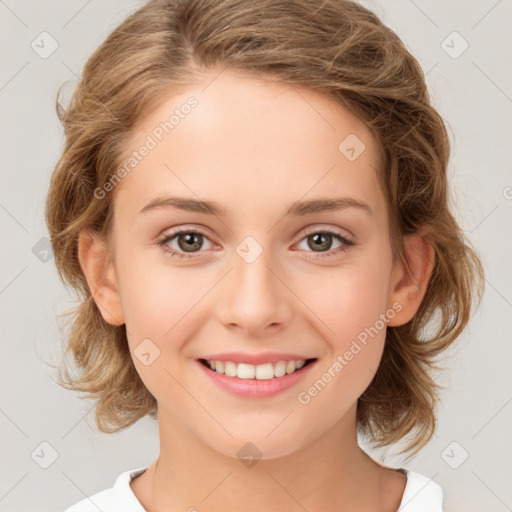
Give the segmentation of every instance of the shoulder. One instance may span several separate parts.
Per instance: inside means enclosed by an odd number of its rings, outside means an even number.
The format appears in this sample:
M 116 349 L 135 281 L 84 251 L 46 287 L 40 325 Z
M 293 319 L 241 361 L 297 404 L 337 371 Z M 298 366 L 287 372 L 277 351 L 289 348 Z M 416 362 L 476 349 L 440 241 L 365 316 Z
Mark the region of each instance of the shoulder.
M 130 486 L 130 481 L 137 476 L 145 471 L 148 468 L 144 467 L 122 472 L 116 479 L 113 487 L 101 491 L 91 496 L 85 498 L 66 509 L 62 512 L 98 512 L 99 509 L 103 512 L 146 512 L 135 496 Z
M 398 512 L 443 512 L 442 507 L 443 503 L 443 491 L 440 485 L 435 482 L 431 479 L 423 475 L 406 469 L 401 469 L 407 475 L 407 482 Z

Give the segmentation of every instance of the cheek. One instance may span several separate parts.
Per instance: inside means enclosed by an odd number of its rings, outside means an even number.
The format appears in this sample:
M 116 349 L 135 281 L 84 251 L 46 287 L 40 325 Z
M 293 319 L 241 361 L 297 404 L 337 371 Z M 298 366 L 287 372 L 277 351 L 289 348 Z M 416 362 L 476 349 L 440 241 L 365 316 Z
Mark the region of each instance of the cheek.
M 379 366 L 385 344 L 386 328 L 386 314 L 385 283 L 376 283 L 375 279 L 379 276 L 379 272 L 349 273 L 325 281 L 329 286 L 327 293 L 318 292 L 309 295 L 308 305 L 316 312 L 315 329 L 322 332 L 324 343 L 323 361 L 317 372 L 303 387 L 302 394 L 298 397 L 301 404 L 313 404 L 310 410 L 323 415 L 326 423 L 333 424 L 355 403 L 369 385 Z
M 337 397 L 336 402 L 341 410 L 359 397 L 370 383 L 379 365 L 385 343 L 387 295 L 391 257 L 383 251 L 378 252 L 377 247 L 374 251 L 362 252 L 352 258 L 350 262 L 322 275 L 318 274 L 309 284 L 309 288 L 302 288 L 302 296 L 307 297 L 307 305 L 314 314 L 309 316 L 315 324 L 315 329 L 321 332 L 325 342 L 325 362 L 319 370 L 321 381 L 328 383 L 330 391 L 324 395 L 325 400 L 331 392 Z
M 119 249 L 117 263 L 119 287 L 130 349 L 137 370 L 144 381 L 160 369 L 167 368 L 179 349 L 179 340 L 187 336 L 181 333 L 191 306 L 197 302 L 198 292 L 184 280 L 184 274 L 177 269 L 150 261 L 142 251 L 139 255 L 136 250 L 130 252 Z M 138 359 L 138 353 L 150 353 L 151 364 L 147 366 Z
M 342 349 L 347 341 L 355 337 L 366 328 L 372 326 L 386 310 L 388 300 L 387 293 L 389 285 L 389 270 L 385 261 L 365 257 L 356 262 L 320 273 L 300 284 L 300 297 L 304 297 L 306 305 L 317 318 L 319 324 L 323 324 L 322 330 L 327 338 L 332 340 Z
M 120 271 L 120 278 L 124 284 L 121 295 L 126 324 L 128 342 L 131 354 L 136 370 L 147 389 L 160 401 L 163 396 L 170 407 L 179 407 L 183 398 L 179 387 L 172 377 L 176 372 L 180 354 L 190 337 L 190 319 L 193 315 L 193 306 L 203 294 L 184 278 L 184 274 L 175 269 L 159 267 L 159 272 L 156 266 L 135 263 L 135 259 L 124 267 L 124 275 Z
M 127 241 L 120 241 L 117 261 L 118 275 L 122 305 L 125 316 L 127 328 L 133 335 L 152 338 L 159 340 L 167 339 L 175 327 L 199 299 L 202 294 L 201 279 L 196 276 L 192 276 L 193 269 L 181 268 L 171 263 L 171 257 L 165 255 L 159 247 L 131 247 Z

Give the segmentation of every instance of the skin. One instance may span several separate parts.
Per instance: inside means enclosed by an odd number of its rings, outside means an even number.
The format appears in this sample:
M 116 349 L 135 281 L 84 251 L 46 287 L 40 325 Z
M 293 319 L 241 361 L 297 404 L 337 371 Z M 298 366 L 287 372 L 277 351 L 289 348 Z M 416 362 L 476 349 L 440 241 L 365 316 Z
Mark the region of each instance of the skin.
M 384 346 L 384 328 L 305 406 L 296 399 L 299 392 L 307 390 L 347 350 L 355 337 L 396 303 L 403 309 L 386 323 L 391 327 L 409 322 L 420 306 L 433 264 L 433 250 L 416 234 L 405 239 L 410 272 L 392 256 L 386 203 L 377 179 L 377 145 L 367 127 L 346 109 L 317 92 L 252 78 L 228 70 L 180 91 L 170 91 L 138 125 L 127 143 L 127 153 L 141 147 L 149 133 L 192 95 L 199 103 L 122 181 L 115 190 L 113 231 L 107 243 L 82 231 L 79 246 L 80 261 L 95 300 L 105 320 L 114 325 L 126 324 L 133 361 L 143 382 L 159 403 L 160 456 L 147 471 L 130 483 L 135 495 L 147 511 L 224 510 L 395 511 L 399 506 L 406 483 L 405 476 L 372 460 L 358 445 L 356 431 L 356 404 L 378 367 Z M 275 397 L 260 399 L 235 397 L 211 384 L 194 360 L 209 353 L 236 351 L 256 353 L 271 350 L 298 353 L 319 359 L 305 381 Z M 233 212 L 226 218 L 168 208 L 139 213 L 153 198 L 168 195 L 216 201 Z M 372 215 L 356 208 L 285 217 L 284 212 L 293 201 L 344 195 L 369 204 Z M 203 229 L 209 238 L 200 237 L 187 260 L 169 256 L 157 242 L 176 228 Z M 328 227 L 356 243 L 335 254 L 341 243 L 334 237 L 315 252 L 311 234 L 320 232 Z M 337 147 L 350 134 L 355 134 L 367 147 L 355 161 L 349 161 Z M 247 235 L 253 237 L 264 252 L 250 264 L 238 255 L 236 249 Z M 148 337 L 161 354 L 147 367 L 132 352 Z M 263 453 L 255 465 L 247 468 L 236 455 L 249 440 Z M 180 252 L 179 236 L 166 244 Z M 329 252 L 334 256 L 314 259 Z

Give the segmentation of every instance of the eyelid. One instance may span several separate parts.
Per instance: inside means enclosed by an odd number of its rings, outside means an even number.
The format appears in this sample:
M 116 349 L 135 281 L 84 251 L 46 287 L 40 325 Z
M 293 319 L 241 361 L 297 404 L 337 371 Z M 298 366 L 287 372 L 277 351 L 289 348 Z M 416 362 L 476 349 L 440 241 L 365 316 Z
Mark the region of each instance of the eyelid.
M 166 230 L 157 237 L 157 241 L 160 245 L 163 241 L 172 239 L 181 234 L 188 233 L 194 233 L 199 234 L 209 240 L 212 244 L 214 243 L 211 236 L 207 232 L 206 230 L 201 227 L 194 226 L 180 225 L 180 226 Z
M 300 230 L 301 238 L 297 242 L 303 241 L 303 238 L 316 233 L 325 232 L 337 235 L 355 242 L 354 234 L 345 228 L 336 227 L 329 225 L 316 224 Z M 196 232 L 202 235 L 213 243 L 211 236 L 206 231 L 203 227 L 195 225 L 180 225 L 173 228 L 169 228 L 169 232 L 166 230 L 159 235 L 156 239 L 161 240 L 169 237 L 171 238 L 184 232 Z M 337 230 L 345 231 L 348 235 L 348 237 L 342 233 Z
M 342 228 L 338 226 L 316 224 L 311 227 L 306 228 L 302 231 L 301 229 L 302 237 L 308 236 L 315 233 L 324 232 L 332 233 L 355 242 L 355 236 L 350 231 L 345 228 Z M 343 233 L 345 231 L 346 235 Z
M 322 227 L 318 225 L 313 225 L 301 231 L 301 236 L 294 246 L 305 240 L 313 234 L 329 234 L 339 241 L 342 245 L 334 249 L 329 249 L 328 251 L 315 253 L 315 251 L 304 251 L 311 254 L 313 255 L 307 257 L 314 260 L 329 259 L 340 255 L 340 253 L 348 252 L 350 248 L 358 244 L 351 233 L 348 237 L 338 231 L 343 228 L 330 226 Z M 206 238 L 210 243 L 214 244 L 210 237 L 203 228 L 181 225 L 168 232 L 164 232 L 159 238 L 157 243 L 168 256 L 175 257 L 182 260 L 194 259 L 195 255 L 206 251 L 200 250 L 196 252 L 188 253 L 171 248 L 167 245 L 169 241 L 182 234 L 187 233 L 191 233 L 199 234 Z

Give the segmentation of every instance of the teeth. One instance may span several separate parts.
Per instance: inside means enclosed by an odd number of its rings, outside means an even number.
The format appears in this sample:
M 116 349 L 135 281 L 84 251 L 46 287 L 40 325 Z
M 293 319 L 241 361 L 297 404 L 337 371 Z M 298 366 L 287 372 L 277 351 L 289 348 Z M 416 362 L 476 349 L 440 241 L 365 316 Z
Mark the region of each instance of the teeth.
M 238 378 L 245 379 L 253 379 L 255 378 L 256 368 L 254 365 L 246 364 L 241 363 L 237 365 L 236 373 Z
M 220 361 L 216 361 L 215 363 L 215 367 L 214 369 L 219 373 L 224 374 L 224 362 Z
M 230 377 L 237 377 L 241 379 L 249 379 L 266 380 L 292 373 L 305 365 L 306 360 L 288 361 L 281 361 L 274 363 L 267 363 L 259 365 L 255 365 L 243 363 L 237 364 L 230 361 L 222 361 L 206 360 L 207 364 L 212 370 Z

